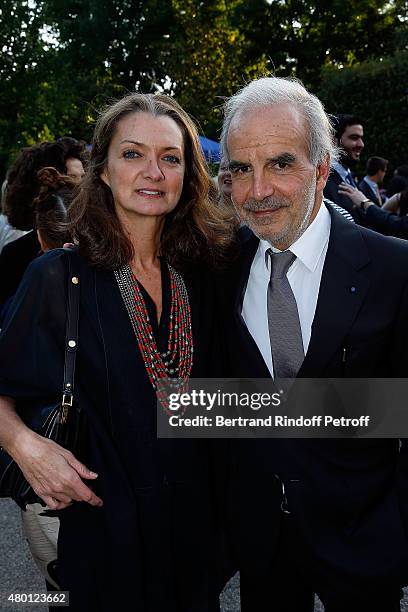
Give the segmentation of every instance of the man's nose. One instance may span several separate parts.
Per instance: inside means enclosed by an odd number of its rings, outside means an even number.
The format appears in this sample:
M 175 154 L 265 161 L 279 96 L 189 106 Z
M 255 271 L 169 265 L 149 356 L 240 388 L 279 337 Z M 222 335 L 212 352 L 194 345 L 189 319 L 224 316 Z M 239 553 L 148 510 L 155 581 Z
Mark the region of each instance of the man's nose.
M 263 173 L 254 172 L 253 181 L 252 191 L 253 191 L 252 195 L 257 201 L 261 201 L 267 197 L 273 195 L 275 188 L 274 184 L 270 177 L 267 179 Z
M 144 177 L 150 179 L 154 181 L 159 181 L 164 179 L 165 177 L 157 159 L 154 157 L 146 158 L 146 162 L 144 170 Z

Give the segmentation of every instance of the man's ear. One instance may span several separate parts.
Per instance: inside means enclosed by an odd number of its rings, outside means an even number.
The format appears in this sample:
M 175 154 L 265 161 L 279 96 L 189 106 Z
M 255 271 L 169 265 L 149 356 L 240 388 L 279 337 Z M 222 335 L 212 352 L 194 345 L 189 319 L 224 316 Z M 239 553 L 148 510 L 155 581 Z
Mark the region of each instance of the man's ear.
M 325 159 L 317 165 L 316 172 L 316 187 L 317 191 L 323 191 L 324 188 L 327 182 L 330 171 L 330 158 L 328 154 Z
M 101 173 L 100 176 L 101 180 L 109 187 L 110 187 L 110 183 L 109 178 L 107 171 L 107 170 L 106 166 Z

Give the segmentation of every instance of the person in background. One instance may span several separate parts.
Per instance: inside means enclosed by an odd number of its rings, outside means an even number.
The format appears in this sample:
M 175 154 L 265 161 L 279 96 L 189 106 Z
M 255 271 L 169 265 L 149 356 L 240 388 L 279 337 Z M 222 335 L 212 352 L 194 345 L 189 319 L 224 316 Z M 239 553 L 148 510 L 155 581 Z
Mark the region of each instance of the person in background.
M 65 154 L 65 174 L 71 178 L 76 182 L 80 182 L 85 174 L 84 166 L 86 163 L 87 156 L 85 144 L 83 141 L 79 141 L 74 138 L 68 136 L 64 136 L 57 139 L 56 143 L 63 147 Z
M 356 211 L 358 211 L 362 224 L 366 227 L 385 235 L 404 239 L 408 239 L 408 217 L 406 213 L 401 215 L 401 211 L 407 210 L 407 191 L 394 195 L 382 208 L 378 206 L 362 192 L 358 189 L 347 184 L 343 183 L 339 188 L 340 192 L 347 196 L 351 200 Z M 398 210 L 400 214 L 396 214 Z
M 358 187 L 352 173 L 353 168 L 359 160 L 364 147 L 364 132 L 361 119 L 353 115 L 347 114 L 341 114 L 334 118 L 333 122 L 336 143 L 340 148 L 340 156 L 338 161 L 334 162 L 328 180 L 324 189 L 324 196 L 328 199 L 340 206 L 355 217 L 355 210 L 353 206 L 353 202 L 343 193 L 339 191 L 339 186 L 344 182 L 354 187 Z
M 374 203 L 381 207 L 383 203 L 379 188 L 383 181 L 388 167 L 388 160 L 381 157 L 372 156 L 368 159 L 366 167 L 366 175 L 359 184 L 358 187 L 361 192 L 365 194 L 366 198 L 370 199 Z
M 84 171 L 81 158 L 83 146 L 72 138 L 73 142 L 46 142 L 23 149 L 20 153 L 10 170 L 4 200 L 4 213 L 7 217 L 9 224 L 15 228 L 26 231 L 25 235 L 4 247 L 0 255 L 0 276 L 2 280 L 0 287 L 0 305 L 5 303 L 14 294 L 29 263 L 37 256 L 41 249 L 36 232 L 33 231 L 34 217 L 33 201 L 37 197 L 40 187 L 37 176 L 39 170 L 45 167 L 52 167 L 62 174 L 71 173 L 74 181 L 80 181 Z
M 23 230 L 19 230 L 14 228 L 10 225 L 6 216 L 3 212 L 4 199 L 7 183 L 7 179 L 5 179 L 2 184 L 1 189 L 0 221 L 0 254 L 4 246 L 26 234 L 27 232 Z
M 76 183 L 71 177 L 62 175 L 54 168 L 44 168 L 38 172 L 38 182 L 40 186 L 39 196 L 33 201 L 34 223 L 35 229 L 43 253 L 55 248 L 61 247 L 70 240 L 70 234 L 67 229 L 68 215 L 68 208 L 72 200 L 73 190 Z M 46 580 L 47 586 L 50 590 L 58 589 L 57 574 L 57 545 L 59 525 L 58 516 L 47 516 L 43 514 L 44 507 L 39 504 L 32 504 L 27 506 L 26 511 L 21 513 L 23 529 L 23 533 L 26 538 L 35 563 Z M 8 308 L 4 308 L 0 316 L 1 321 L 6 315 L 7 309 L 11 306 L 12 297 L 7 303 Z
M 230 198 L 232 187 L 231 172 L 230 174 L 228 160 L 222 158 L 220 162 L 218 174 L 217 179 L 219 192 L 228 199 Z
M 392 177 L 387 186 L 386 193 L 386 197 L 390 198 L 397 193 L 400 193 L 405 190 L 408 186 L 408 165 L 399 165 L 396 169 Z
M 70 234 L 64 226 L 68 221 L 67 210 L 72 198 L 73 191 L 77 183 L 69 176 L 60 174 L 54 167 L 47 167 L 36 173 L 39 186 L 39 195 L 32 201 L 34 230 L 40 247 L 37 256 L 51 249 L 61 247 L 70 240 Z M 9 296 L 0 306 L 0 327 L 12 302 L 14 294 Z M 26 270 L 21 269 L 21 276 Z
M 72 200 L 77 181 L 69 175 L 62 175 L 54 168 L 48 167 L 38 171 L 38 180 L 40 184 L 40 191 L 38 196 L 34 201 L 33 205 L 34 209 L 34 226 L 43 253 L 47 252 L 48 250 L 61 247 L 71 239 L 71 234 L 68 230 L 68 209 Z
M 387 211 L 398 215 L 402 217 L 408 215 L 408 184 L 407 187 L 402 191 L 391 196 L 384 204 L 382 208 Z

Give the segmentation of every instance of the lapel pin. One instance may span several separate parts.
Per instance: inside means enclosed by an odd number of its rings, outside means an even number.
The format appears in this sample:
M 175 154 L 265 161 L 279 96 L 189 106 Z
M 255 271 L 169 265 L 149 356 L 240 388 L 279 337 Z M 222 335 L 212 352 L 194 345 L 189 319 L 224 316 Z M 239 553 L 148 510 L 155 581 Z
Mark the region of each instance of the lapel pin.
M 356 293 L 357 289 L 355 286 L 351 286 L 350 288 L 350 292 L 352 293 Z

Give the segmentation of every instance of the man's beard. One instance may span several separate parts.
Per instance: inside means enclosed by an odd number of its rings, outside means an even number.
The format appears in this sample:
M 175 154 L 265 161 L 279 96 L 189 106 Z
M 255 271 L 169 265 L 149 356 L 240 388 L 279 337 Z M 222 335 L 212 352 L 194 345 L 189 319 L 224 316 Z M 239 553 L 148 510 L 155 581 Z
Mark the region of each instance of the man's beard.
M 354 159 L 347 151 L 343 151 L 342 153 L 341 151 L 339 158 L 339 162 L 346 168 L 353 168 L 357 164 L 359 160 L 358 159 Z
M 302 197 L 304 203 L 303 214 L 299 216 L 294 226 L 289 225 L 285 227 L 278 232 L 271 233 L 268 229 L 270 222 L 270 218 L 266 217 L 258 219 L 254 224 L 249 216 L 241 217 L 241 221 L 249 227 L 258 238 L 266 240 L 274 247 L 280 249 L 296 242 L 308 227 L 315 203 L 316 189 L 316 178 L 314 177 L 309 186 L 305 188 Z M 253 199 L 247 200 L 243 206 L 243 211 L 250 212 L 269 210 L 273 211 L 282 208 L 287 208 L 292 207 L 292 202 L 287 198 L 277 198 L 270 196 L 260 201 Z M 265 226 L 265 232 L 261 230 L 263 225 Z

